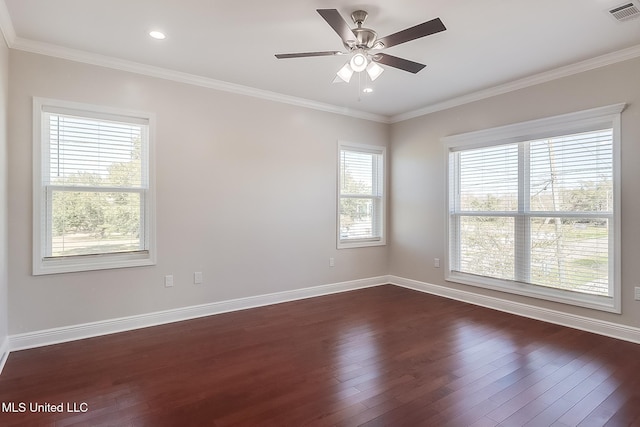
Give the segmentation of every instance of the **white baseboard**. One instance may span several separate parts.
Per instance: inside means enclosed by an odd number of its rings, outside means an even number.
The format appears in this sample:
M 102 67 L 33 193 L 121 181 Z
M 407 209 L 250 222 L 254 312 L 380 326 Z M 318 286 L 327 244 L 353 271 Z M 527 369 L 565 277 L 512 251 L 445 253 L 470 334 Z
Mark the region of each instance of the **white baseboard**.
M 9 352 L 109 334 L 235 311 L 343 292 L 386 284 L 390 284 L 505 312 L 636 343 L 640 343 L 640 328 L 632 327 L 510 301 L 395 276 L 381 276 L 370 278 L 236 299 L 174 309 L 120 318 L 12 335 L 5 339 L 0 346 L 0 372 L 8 356 Z
M 9 341 L 9 337 L 4 337 L 0 343 L 0 375 L 8 358 L 10 351 Z
M 566 313 L 558 311 L 473 293 L 395 276 L 388 276 L 389 283 L 406 288 L 440 296 L 521 316 L 543 321 L 627 341 L 640 344 L 640 328 L 633 327 Z
M 9 336 L 8 349 L 14 351 L 60 343 L 153 326 L 229 312 L 320 296 L 375 286 L 388 283 L 387 276 L 376 277 L 287 291 L 211 303 L 107 320 L 18 334 Z

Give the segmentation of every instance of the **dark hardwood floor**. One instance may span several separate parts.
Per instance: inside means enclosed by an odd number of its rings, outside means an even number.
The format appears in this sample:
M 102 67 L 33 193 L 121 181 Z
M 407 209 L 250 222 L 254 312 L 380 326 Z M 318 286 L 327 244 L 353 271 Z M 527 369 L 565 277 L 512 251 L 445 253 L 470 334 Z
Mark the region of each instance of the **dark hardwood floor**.
M 384 286 L 270 306 L 12 353 L 0 378 L 1 425 L 112 426 L 482 426 L 640 426 L 640 345 L 634 344 L 432 296 L 393 286 Z M 61 404 L 82 412 L 30 413 L 29 404 Z M 6 411 L 13 402 L 17 411 L 21 402 L 27 406 L 25 413 Z

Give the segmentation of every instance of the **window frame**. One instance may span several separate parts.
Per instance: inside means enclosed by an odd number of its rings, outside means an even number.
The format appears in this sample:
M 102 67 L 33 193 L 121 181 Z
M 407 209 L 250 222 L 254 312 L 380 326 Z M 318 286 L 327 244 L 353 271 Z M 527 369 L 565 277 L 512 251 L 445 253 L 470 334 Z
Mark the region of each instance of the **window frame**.
M 33 97 L 33 256 L 32 275 L 41 275 L 121 268 L 156 265 L 155 190 L 155 114 L 148 112 L 136 111 L 54 99 Z M 141 195 L 141 219 L 143 223 L 143 239 L 146 249 L 138 251 L 89 255 L 46 257 L 47 249 L 51 247 L 51 234 L 46 230 L 51 230 L 52 207 L 45 202 L 56 188 L 64 191 L 71 190 L 72 186 L 57 186 L 44 183 L 44 167 L 49 158 L 49 141 L 45 140 L 48 134 L 47 114 L 53 112 L 70 114 L 82 117 L 132 123 L 143 124 L 146 131 L 146 156 L 147 164 L 142 166 L 148 171 L 148 188 L 124 188 L 82 187 L 81 191 L 95 192 L 114 191 L 135 192 Z
M 592 109 L 467 133 L 445 137 L 440 140 L 445 148 L 445 177 L 446 193 L 445 214 L 446 234 L 445 280 L 452 282 L 505 292 L 604 311 L 621 314 L 621 230 L 620 151 L 621 113 L 626 108 L 626 103 L 621 103 Z M 613 257 L 610 261 L 612 270 L 610 287 L 612 296 L 599 296 L 507 280 L 498 279 L 453 271 L 452 267 L 456 253 L 452 240 L 452 204 L 451 196 L 452 176 L 450 161 L 451 153 L 471 149 L 532 141 L 552 137 L 596 130 L 604 126 L 613 129 L 612 144 L 613 154 L 613 189 L 614 205 L 608 237 Z M 508 213 L 515 218 L 518 216 L 518 211 Z M 520 199 L 525 190 L 519 188 Z
M 338 141 L 337 151 L 336 192 L 336 233 L 337 249 L 342 249 L 366 247 L 381 246 L 386 245 L 386 190 L 387 164 L 386 147 L 342 141 Z M 372 206 L 376 205 L 375 200 L 378 199 L 379 209 L 373 212 L 374 219 L 380 231 L 379 237 L 360 239 L 341 239 L 341 220 L 340 213 L 341 199 L 343 195 L 341 192 L 341 176 L 340 172 L 341 154 L 342 151 L 349 151 L 361 153 L 381 155 L 382 173 L 382 179 L 378 180 L 381 187 L 379 190 L 380 196 L 357 196 L 360 198 L 372 198 Z M 374 182 L 372 186 L 377 189 Z

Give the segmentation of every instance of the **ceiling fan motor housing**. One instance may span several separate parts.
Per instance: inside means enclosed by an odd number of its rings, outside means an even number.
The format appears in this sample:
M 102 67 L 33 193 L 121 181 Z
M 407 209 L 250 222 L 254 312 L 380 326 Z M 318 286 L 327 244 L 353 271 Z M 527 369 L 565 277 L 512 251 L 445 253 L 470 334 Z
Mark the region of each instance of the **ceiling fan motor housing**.
M 356 10 L 351 15 L 352 20 L 358 27 L 351 30 L 356 37 L 356 40 L 346 40 L 344 43 L 345 47 L 350 50 L 361 49 L 371 49 L 374 45 L 377 38 L 377 33 L 370 29 L 361 27 L 366 20 L 368 16 L 367 12 L 363 10 Z
M 349 45 L 345 43 L 346 47 L 351 50 L 356 49 L 371 49 L 374 45 L 377 38 L 377 33 L 371 29 L 359 27 L 352 30 L 357 39 L 355 45 Z

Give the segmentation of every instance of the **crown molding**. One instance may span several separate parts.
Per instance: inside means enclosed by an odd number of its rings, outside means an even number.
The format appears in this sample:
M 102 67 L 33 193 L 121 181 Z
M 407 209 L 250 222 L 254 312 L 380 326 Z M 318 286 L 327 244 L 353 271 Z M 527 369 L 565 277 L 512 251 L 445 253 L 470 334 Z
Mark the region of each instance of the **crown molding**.
M 636 58 L 640 57 L 640 45 L 636 45 L 628 48 L 606 54 L 593 58 L 527 77 L 480 91 L 475 92 L 434 104 L 412 111 L 390 117 L 390 123 L 396 123 L 470 103 L 510 92 L 544 83 L 572 75 Z
M 17 36 L 4 0 L 0 0 L 0 29 L 9 48 L 129 72 L 236 94 L 248 96 L 301 107 L 387 124 L 392 124 L 507 93 L 620 62 L 640 57 L 640 45 L 638 45 L 530 76 L 500 85 L 474 92 L 393 116 L 381 115 L 268 91 L 159 67 L 152 66 L 136 62 L 26 39 Z
M 388 124 L 389 117 L 311 100 L 282 94 L 187 73 L 116 58 L 108 56 L 27 39 L 15 37 L 9 48 L 64 59 L 72 61 L 114 69 L 201 87 L 287 104 L 366 120 Z
M 11 48 L 16 38 L 16 35 L 8 9 L 4 0 L 0 0 L 0 31 L 3 35 L 6 43 L 9 48 Z

